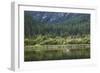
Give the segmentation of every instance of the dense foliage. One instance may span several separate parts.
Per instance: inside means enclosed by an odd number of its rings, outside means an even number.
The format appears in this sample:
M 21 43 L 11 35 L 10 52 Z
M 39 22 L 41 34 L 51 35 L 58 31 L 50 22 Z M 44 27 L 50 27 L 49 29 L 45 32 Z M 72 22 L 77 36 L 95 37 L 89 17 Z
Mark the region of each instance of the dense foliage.
M 81 14 L 82 15 L 78 15 L 75 17 L 71 17 L 74 15 L 70 16 L 70 19 L 67 19 L 61 23 L 50 23 L 52 24 L 44 22 L 40 22 L 40 21 L 35 19 L 31 14 L 26 13 L 24 16 L 25 18 L 25 24 L 24 22 L 25 26 L 25 37 L 32 37 L 36 35 L 41 35 L 39 34 L 43 35 L 47 35 L 58 36 L 62 36 L 60 37 L 65 36 L 65 37 L 68 36 L 76 35 L 81 36 L 86 34 L 86 35 L 90 33 L 90 19 L 89 15 Z
M 33 12 L 27 11 L 25 12 L 24 13 L 24 50 L 25 48 L 24 57 L 25 61 L 33 61 L 48 60 L 52 60 L 69 59 L 75 59 L 90 58 L 90 15 L 88 14 L 84 14 L 66 13 L 58 13 L 40 12 Z M 48 50 L 48 48 L 51 44 L 53 47 L 50 48 L 50 50 Z M 73 47 L 68 47 L 66 46 L 70 44 Z M 52 21 L 50 21 L 54 19 L 54 18 L 57 20 Z M 57 46 L 56 47 L 56 48 L 54 47 L 53 45 Z M 79 47 L 79 46 L 83 46 L 84 47 Z M 88 46 L 88 47 L 86 46 L 87 44 Z M 86 45 L 81 45 L 84 44 Z M 44 46 L 47 45 L 46 47 Z M 45 20 L 44 18 L 45 16 Z M 77 46 L 74 46 L 75 45 Z

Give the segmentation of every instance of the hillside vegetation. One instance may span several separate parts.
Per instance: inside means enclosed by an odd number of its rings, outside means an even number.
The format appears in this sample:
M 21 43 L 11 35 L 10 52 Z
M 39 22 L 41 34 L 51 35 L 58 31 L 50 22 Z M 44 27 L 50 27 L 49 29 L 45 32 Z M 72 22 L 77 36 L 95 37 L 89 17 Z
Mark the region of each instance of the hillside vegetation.
M 48 60 L 52 60 L 69 59 L 75 59 L 90 58 L 90 15 L 88 14 L 70 13 L 62 13 L 44 12 L 25 11 L 24 14 L 24 50 L 25 48 L 24 53 L 25 57 L 24 58 L 25 61 L 35 61 Z M 70 48 L 69 46 L 70 44 Z

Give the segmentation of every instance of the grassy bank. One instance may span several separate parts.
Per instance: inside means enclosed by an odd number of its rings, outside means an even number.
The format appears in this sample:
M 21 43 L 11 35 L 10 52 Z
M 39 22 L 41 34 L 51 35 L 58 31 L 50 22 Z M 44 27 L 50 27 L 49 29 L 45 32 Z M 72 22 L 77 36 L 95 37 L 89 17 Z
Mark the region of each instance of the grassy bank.
M 26 38 L 24 42 L 24 57 L 25 55 L 24 60 L 27 61 L 34 61 L 49 60 L 55 60 L 70 59 L 79 59 L 90 58 L 90 39 L 89 41 L 90 37 L 88 35 L 82 36 L 81 37 L 77 36 L 60 37 L 58 36 L 52 36 L 48 35 L 50 36 L 45 35 L 47 36 L 37 35 L 39 36 L 35 36 L 31 38 Z

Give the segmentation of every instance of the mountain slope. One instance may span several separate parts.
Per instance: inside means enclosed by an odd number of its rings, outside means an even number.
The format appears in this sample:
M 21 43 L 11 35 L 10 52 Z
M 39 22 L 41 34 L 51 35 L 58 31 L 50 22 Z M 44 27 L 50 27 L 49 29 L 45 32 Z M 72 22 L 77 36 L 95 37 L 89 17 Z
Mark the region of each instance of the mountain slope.
M 90 34 L 90 14 L 86 14 L 72 13 L 66 13 L 50 12 L 45 12 L 29 11 L 25 11 L 24 14 L 24 19 L 25 23 L 24 21 L 25 27 L 25 36 L 28 37 L 34 36 L 37 35 L 46 35 L 61 36 L 65 36 L 70 35 L 68 36 L 73 35 L 78 35 L 82 36 L 80 35 Z

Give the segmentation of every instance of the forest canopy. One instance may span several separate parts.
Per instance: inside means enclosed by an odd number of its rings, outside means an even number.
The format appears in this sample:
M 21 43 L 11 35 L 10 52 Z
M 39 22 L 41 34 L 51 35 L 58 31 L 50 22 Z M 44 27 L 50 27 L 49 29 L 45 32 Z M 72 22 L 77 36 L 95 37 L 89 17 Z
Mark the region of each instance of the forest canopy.
M 79 13 L 55 12 L 49 12 L 31 11 L 24 11 L 24 61 L 33 61 L 50 60 L 55 60 L 72 59 L 83 59 L 90 58 L 90 14 Z
M 54 12 L 45 12 L 29 11 L 24 11 L 24 24 L 25 38 L 32 37 L 38 35 L 43 35 L 58 36 L 63 36 L 61 37 L 68 36 L 74 36 L 76 35 L 81 36 L 85 35 L 90 34 L 90 14 L 86 14 L 74 13 L 70 13 Z

